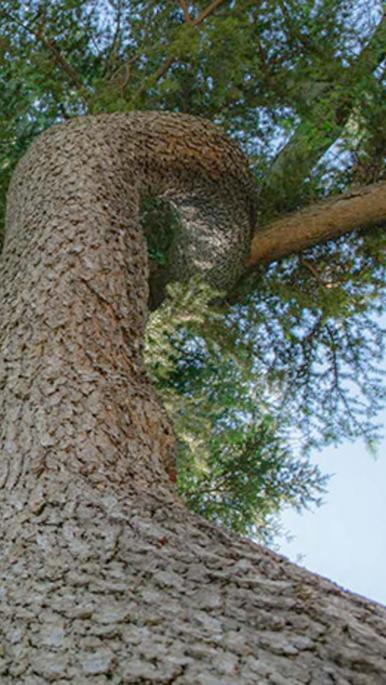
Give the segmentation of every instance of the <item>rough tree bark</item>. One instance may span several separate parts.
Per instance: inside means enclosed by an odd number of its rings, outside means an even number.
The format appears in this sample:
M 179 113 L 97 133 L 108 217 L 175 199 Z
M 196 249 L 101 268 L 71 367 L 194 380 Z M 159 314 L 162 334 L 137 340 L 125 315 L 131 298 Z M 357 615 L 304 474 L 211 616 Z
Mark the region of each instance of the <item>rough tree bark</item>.
M 255 683 L 333 685 L 380 685 L 386 681 L 386 610 L 290 563 L 277 554 L 218 529 L 186 510 L 176 494 L 172 471 L 173 433 L 145 377 L 141 356 L 146 310 L 146 252 L 137 220 L 139 197 L 145 193 L 165 194 L 180 206 L 187 245 L 185 253 L 176 252 L 180 270 L 192 270 L 186 259 L 216 282 L 236 279 L 246 254 L 253 200 L 247 166 L 241 154 L 213 127 L 191 118 L 147 113 L 85 119 L 54 128 L 39 138 L 18 167 L 10 189 L 8 223 L 1 273 L 1 416 L 0 540 L 1 681 L 4 685 L 91 684 L 251 685 Z

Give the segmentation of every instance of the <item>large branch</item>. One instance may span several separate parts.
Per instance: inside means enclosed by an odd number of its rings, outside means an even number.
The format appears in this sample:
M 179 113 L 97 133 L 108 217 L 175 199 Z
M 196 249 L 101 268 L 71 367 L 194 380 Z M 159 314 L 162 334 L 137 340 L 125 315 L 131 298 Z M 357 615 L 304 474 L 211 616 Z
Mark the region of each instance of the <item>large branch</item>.
M 318 243 L 325 242 L 357 229 L 368 228 L 386 222 L 386 181 L 361 187 L 348 193 L 336 196 L 309 206 L 301 210 L 282 217 L 272 222 L 256 233 L 252 241 L 248 266 L 271 262 L 291 254 L 299 252 Z
M 298 85 L 307 104 L 308 114 L 300 123 L 292 137 L 275 159 L 260 194 L 263 206 L 284 208 L 288 187 L 292 190 L 297 184 L 298 188 L 325 153 L 340 136 L 349 118 L 357 100 L 357 82 L 365 78 L 371 80 L 371 76 L 385 56 L 386 32 L 386 19 L 384 15 L 364 49 L 348 68 L 344 68 L 337 62 L 335 74 L 336 78 L 333 84 L 330 80 L 318 82 L 300 83 Z M 323 130 L 323 135 L 318 135 L 319 130 Z

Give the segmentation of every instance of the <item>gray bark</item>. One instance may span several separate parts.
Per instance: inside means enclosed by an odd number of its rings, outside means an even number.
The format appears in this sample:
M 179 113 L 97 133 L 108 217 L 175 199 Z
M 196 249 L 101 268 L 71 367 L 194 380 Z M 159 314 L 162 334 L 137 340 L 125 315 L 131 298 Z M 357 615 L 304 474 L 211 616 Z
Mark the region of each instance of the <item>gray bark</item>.
M 292 564 L 279 555 L 220 530 L 185 510 L 173 486 L 173 433 L 144 374 L 141 355 L 146 311 L 146 252 L 136 219 L 141 193 L 165 194 L 179 204 L 186 232 L 186 252 L 176 250 L 180 265 L 192 264 L 215 282 L 235 279 L 242 268 L 250 229 L 250 180 L 243 155 L 212 126 L 191 118 L 147 113 L 86 119 L 53 129 L 39 138 L 17 169 L 10 189 L 8 225 L 0 282 L 2 322 L 1 330 L 0 595 L 0 672 L 3 685 L 92 684 L 249 685 L 253 683 L 382 685 L 386 679 L 386 610 Z M 208 249 L 210 235 L 213 230 L 213 253 Z

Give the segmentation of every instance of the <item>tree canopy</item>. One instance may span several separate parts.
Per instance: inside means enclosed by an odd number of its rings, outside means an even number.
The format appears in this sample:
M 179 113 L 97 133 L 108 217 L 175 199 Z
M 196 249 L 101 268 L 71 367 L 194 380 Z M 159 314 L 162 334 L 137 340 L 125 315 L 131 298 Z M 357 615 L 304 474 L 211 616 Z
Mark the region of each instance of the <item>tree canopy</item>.
M 146 109 L 169 110 L 203 116 L 223 126 L 249 154 L 258 192 L 258 230 L 279 218 L 329 196 L 385 180 L 384 75 L 385 20 L 378 0 L 275 0 L 235 2 L 225 0 L 156 3 L 133 0 L 101 0 L 80 3 L 73 0 L 34 1 L 3 0 L 0 11 L 0 209 L 4 215 L 6 189 L 14 166 L 36 134 L 53 124 L 82 114 Z M 286 502 L 301 507 L 320 499 L 326 480 L 308 461 L 309 449 L 361 435 L 371 447 L 377 439 L 377 414 L 385 396 L 379 364 L 385 340 L 379 318 L 384 309 L 384 225 L 368 228 L 365 220 L 356 230 L 271 263 L 252 266 L 233 293 L 219 293 L 197 281 L 178 287 L 170 286 L 164 303 L 150 315 L 147 345 L 148 368 L 173 419 L 178 439 L 179 484 L 192 508 L 235 529 L 272 539 L 276 513 Z M 142 219 L 149 244 L 153 290 L 162 279 L 172 232 L 178 230 L 178 218 L 169 204 L 157 202 L 143 206 Z

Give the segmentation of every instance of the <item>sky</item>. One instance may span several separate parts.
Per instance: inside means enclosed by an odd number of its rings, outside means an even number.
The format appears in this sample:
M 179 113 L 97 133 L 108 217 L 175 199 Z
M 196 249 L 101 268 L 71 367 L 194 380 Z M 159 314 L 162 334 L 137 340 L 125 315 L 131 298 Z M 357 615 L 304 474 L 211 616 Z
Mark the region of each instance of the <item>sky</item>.
M 291 542 L 282 541 L 279 551 L 300 565 L 330 579 L 345 588 L 386 605 L 386 437 L 379 446 L 376 460 L 367 450 L 362 441 L 342 444 L 339 448 L 326 448 L 313 457 L 313 461 L 319 464 L 324 472 L 332 474 L 322 507 L 299 514 L 292 510 L 287 510 L 282 517 L 283 526 L 293 537 Z M 386 410 L 379 418 L 385 427 L 384 434 L 386 434 Z

